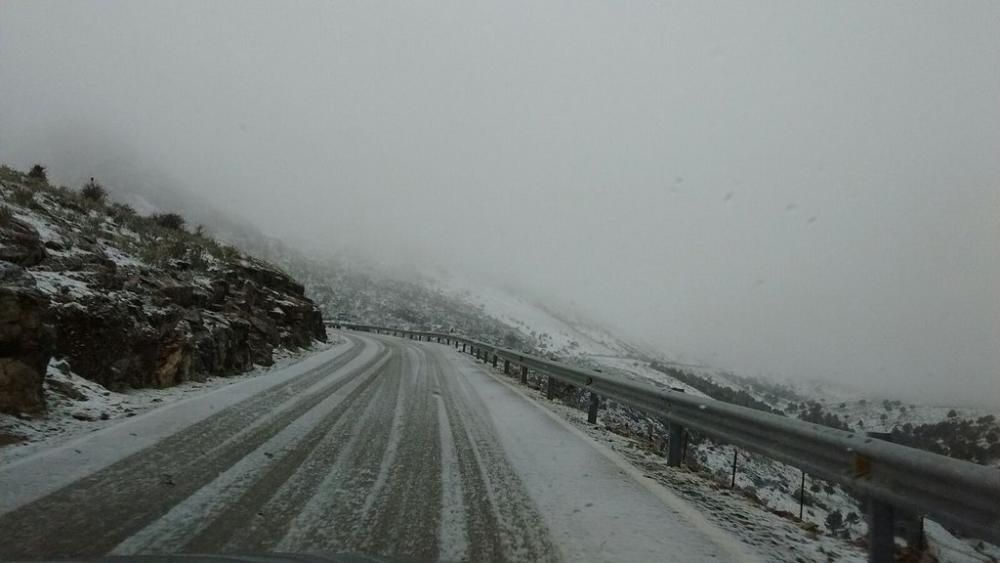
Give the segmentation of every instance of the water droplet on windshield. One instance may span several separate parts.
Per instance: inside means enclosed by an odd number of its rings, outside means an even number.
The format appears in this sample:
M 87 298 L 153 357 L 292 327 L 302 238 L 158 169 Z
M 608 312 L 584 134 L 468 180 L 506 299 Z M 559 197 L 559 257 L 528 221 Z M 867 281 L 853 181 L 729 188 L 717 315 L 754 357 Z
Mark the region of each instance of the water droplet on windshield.
M 735 194 L 733 194 L 735 193 L 730 191 L 725 194 L 724 199 L 725 202 L 731 202 Z

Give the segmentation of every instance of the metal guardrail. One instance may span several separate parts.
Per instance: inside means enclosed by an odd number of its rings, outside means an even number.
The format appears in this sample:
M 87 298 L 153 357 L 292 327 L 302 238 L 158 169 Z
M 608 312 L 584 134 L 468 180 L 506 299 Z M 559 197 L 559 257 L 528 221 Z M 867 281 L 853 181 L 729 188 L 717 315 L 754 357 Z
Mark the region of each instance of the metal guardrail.
M 609 398 L 669 422 L 668 465 L 679 465 L 681 461 L 681 437 L 686 429 L 692 429 L 714 438 L 766 456 L 847 488 L 869 499 L 870 561 L 892 561 L 894 545 L 894 509 L 913 514 L 927 515 L 943 525 L 995 544 L 1000 544 L 1000 470 L 889 442 L 858 433 L 823 426 L 677 391 L 666 391 L 612 374 L 571 366 L 452 334 L 332 322 L 335 327 L 394 335 L 458 345 L 485 361 L 504 361 L 505 372 L 509 373 L 511 364 L 521 366 L 521 379 L 524 383 L 529 369 L 548 376 L 548 397 L 553 398 L 553 381 L 561 381 L 591 392 L 590 421 L 595 422 L 600 397 Z

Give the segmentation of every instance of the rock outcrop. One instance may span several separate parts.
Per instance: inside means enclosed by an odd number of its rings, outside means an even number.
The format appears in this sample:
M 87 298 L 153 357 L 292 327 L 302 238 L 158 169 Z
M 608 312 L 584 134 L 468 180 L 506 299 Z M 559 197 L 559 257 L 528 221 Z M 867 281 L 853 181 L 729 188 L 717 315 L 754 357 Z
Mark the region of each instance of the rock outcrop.
M 46 249 L 37 231 L 26 223 L 14 217 L 6 217 L 0 224 L 0 260 L 8 262 L 25 267 L 33 266 L 43 261 L 47 254 Z
M 20 267 L 8 262 L 0 261 L 0 412 L 13 413 L 36 413 L 42 411 L 45 405 L 43 393 L 44 376 L 53 350 L 53 332 L 48 323 L 48 300 L 35 286 L 33 279 Z
M 299 348 L 326 337 L 320 311 L 301 293 L 286 293 L 291 288 L 302 288 L 286 276 L 262 263 L 246 261 L 235 268 L 216 273 L 219 277 L 192 285 L 169 276 L 125 283 L 131 290 L 88 295 L 55 304 L 53 308 L 59 353 L 67 359 L 74 372 L 112 389 L 131 387 L 166 387 L 210 374 L 231 374 L 245 371 L 255 365 L 271 365 L 273 351 L 278 347 Z M 135 289 L 149 287 L 151 299 L 147 300 L 136 294 Z
M 73 372 L 113 390 L 135 387 L 166 387 L 207 376 L 241 373 L 257 365 L 272 365 L 274 350 L 302 348 L 326 337 L 321 313 L 305 293 L 302 285 L 271 265 L 245 256 L 206 237 L 179 229 L 168 229 L 136 214 L 32 181 L 6 168 L 0 171 L 0 194 L 4 203 L 0 213 L 0 411 L 34 413 L 44 409 L 43 382 L 50 356 L 65 362 Z

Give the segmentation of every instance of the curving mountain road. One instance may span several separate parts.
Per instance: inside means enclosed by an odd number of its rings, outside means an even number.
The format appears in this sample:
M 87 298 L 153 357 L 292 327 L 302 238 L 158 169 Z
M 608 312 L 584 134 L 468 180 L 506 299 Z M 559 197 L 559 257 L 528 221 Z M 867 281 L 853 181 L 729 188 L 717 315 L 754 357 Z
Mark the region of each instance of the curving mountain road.
M 166 406 L 50 450 L 0 466 L 0 560 L 164 553 L 358 553 L 402 557 L 417 561 L 740 560 L 754 557 L 748 549 L 714 528 L 666 492 L 638 476 L 608 452 L 463 355 L 443 345 L 366 335 L 347 335 L 347 342 L 282 370 Z

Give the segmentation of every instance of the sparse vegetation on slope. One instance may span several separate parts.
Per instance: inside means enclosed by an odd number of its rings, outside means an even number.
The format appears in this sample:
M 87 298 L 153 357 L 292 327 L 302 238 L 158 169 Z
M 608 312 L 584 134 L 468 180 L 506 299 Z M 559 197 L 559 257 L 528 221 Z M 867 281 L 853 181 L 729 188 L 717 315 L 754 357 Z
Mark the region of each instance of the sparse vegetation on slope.
M 0 170 L 0 194 L 4 203 L 0 215 L 1 326 L 0 343 L 8 353 L 0 364 L 0 411 L 35 413 L 44 410 L 43 381 L 50 356 L 66 370 L 116 390 L 129 387 L 164 387 L 210 375 L 243 372 L 255 364 L 269 365 L 276 347 L 297 348 L 326 337 L 320 310 L 305 296 L 303 286 L 278 269 L 200 234 L 186 231 L 182 216 L 170 213 L 146 218 L 124 204 L 108 203 L 107 192 L 93 179 L 79 191 L 49 185 L 43 175 L 24 174 L 5 167 Z

